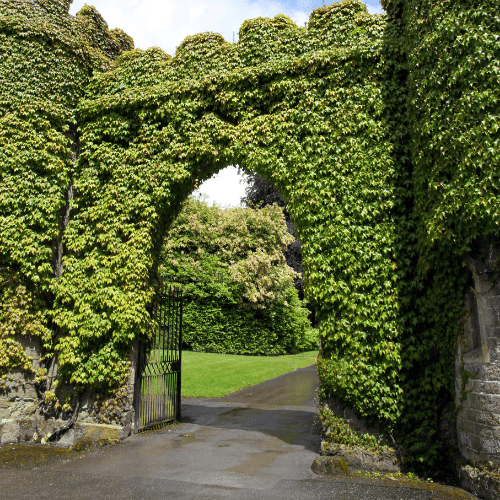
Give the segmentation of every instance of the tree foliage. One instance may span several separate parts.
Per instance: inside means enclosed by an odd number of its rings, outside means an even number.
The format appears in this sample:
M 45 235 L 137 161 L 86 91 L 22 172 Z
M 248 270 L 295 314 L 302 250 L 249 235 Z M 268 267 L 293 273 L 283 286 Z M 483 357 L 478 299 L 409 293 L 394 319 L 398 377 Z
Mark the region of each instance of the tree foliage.
M 247 186 L 245 196 L 240 200 L 246 207 L 256 209 L 275 203 L 282 208 L 286 223 L 288 233 L 294 237 L 294 241 L 291 242 L 286 249 L 285 254 L 287 265 L 294 269 L 297 274 L 294 280 L 294 285 L 299 292 L 300 299 L 303 299 L 303 281 L 302 276 L 303 270 L 300 244 L 295 227 L 286 207 L 286 204 L 281 195 L 272 182 L 268 181 L 257 174 L 247 174 L 246 178 Z
M 224 209 L 217 206 L 209 206 L 202 200 L 189 198 L 169 231 L 161 257 L 160 278 L 169 285 L 180 286 L 184 295 L 183 342 L 198 351 L 246 354 L 281 354 L 317 348 L 317 332 L 312 329 L 307 318 L 308 312 L 299 300 L 293 284 L 295 273 L 286 263 L 283 253 L 292 238 L 286 231 L 283 215 L 277 205 L 271 205 L 257 211 L 240 208 Z

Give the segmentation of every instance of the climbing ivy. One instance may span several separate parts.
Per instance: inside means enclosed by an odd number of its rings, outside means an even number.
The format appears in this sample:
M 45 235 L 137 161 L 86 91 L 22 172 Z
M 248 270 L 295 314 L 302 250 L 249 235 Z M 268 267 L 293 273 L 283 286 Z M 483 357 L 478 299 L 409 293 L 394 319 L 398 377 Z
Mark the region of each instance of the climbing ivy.
M 94 8 L 85 7 L 74 20 L 66 13 L 70 2 L 45 1 L 36 3 L 1 0 L 0 5 L 0 85 L 2 92 L 0 108 L 0 377 L 17 367 L 29 373 L 33 371 L 30 359 L 25 354 L 20 336 L 39 338 L 49 354 L 52 349 L 52 337 L 57 338 L 59 333 L 51 323 L 49 315 L 56 291 L 57 279 L 62 272 L 63 234 L 72 182 L 75 172 L 75 159 L 78 153 L 77 125 L 74 112 L 94 71 L 108 70 L 120 51 L 134 47 L 132 41 L 119 30 L 108 32 L 103 20 Z
M 284 15 L 246 21 L 240 29 L 238 44 L 227 43 L 219 34 L 205 33 L 186 38 L 173 58 L 157 48 L 122 52 L 133 44 L 123 32 L 109 30 L 94 8 L 85 7 L 75 20 L 66 14 L 69 1 L 0 1 L 0 48 L 3 58 L 0 79 L 5 95 L 0 103 L 1 190 L 0 195 L 0 264 L 17 277 L 35 302 L 52 334 L 52 341 L 64 377 L 81 387 L 111 389 L 127 374 L 131 347 L 151 329 L 148 311 L 164 236 L 185 200 L 198 184 L 230 163 L 272 180 L 284 198 L 302 244 L 306 298 L 313 304 L 321 325 L 323 356 L 318 365 L 324 395 L 342 400 L 359 414 L 386 427 L 407 447 L 407 461 L 435 466 L 442 450 L 438 420 L 453 397 L 453 362 L 466 274 L 462 259 L 479 237 L 498 235 L 498 157 L 499 19 L 493 0 L 470 1 L 384 0 L 388 15 L 370 15 L 359 0 L 345 0 L 312 11 L 307 28 L 300 28 Z
M 398 36 L 398 26 L 388 25 L 383 16 L 369 16 L 364 5 L 353 0 L 313 11 L 307 30 L 298 28 L 286 16 L 248 21 L 241 28 L 238 44 L 228 44 L 212 32 L 187 38 L 172 59 L 156 48 L 124 54 L 113 69 L 93 79 L 79 108 L 81 154 L 75 188 L 79 194 L 74 202 L 75 214 L 65 234 L 68 250 L 53 318 L 67 333 L 58 344 L 61 365 L 76 383 L 105 384 L 123 370 L 130 343 L 148 332 L 147 304 L 151 296 L 150 280 L 155 275 L 162 235 L 173 219 L 181 201 L 202 181 L 227 164 L 236 164 L 262 173 L 274 181 L 287 200 L 304 248 L 308 296 L 320 310 L 325 350 L 340 369 L 335 385 L 338 395 L 348 399 L 358 411 L 391 419 L 398 418 L 399 366 L 397 281 L 395 247 L 405 239 L 408 166 L 398 158 L 403 136 L 399 125 L 406 96 L 398 73 L 401 62 L 385 49 L 384 39 Z
M 385 1 L 388 14 L 403 20 L 406 29 L 404 41 L 408 67 L 407 86 L 408 90 L 407 113 L 413 169 L 414 201 L 413 217 L 416 222 L 418 257 L 416 272 L 419 285 L 413 292 L 414 314 L 403 343 L 403 389 L 407 395 L 402 408 L 401 431 L 405 445 L 415 452 L 413 458 L 429 471 L 438 460 L 446 455 L 446 436 L 440 435 L 438 423 L 443 414 L 450 413 L 450 401 L 454 399 L 455 379 L 454 366 L 457 340 L 461 331 L 465 288 L 470 275 L 464 260 L 481 242 L 498 239 L 500 219 L 500 141 L 499 102 L 500 19 L 497 2 L 489 0 L 432 2 L 427 0 Z M 403 434 L 408 427 L 415 432 Z

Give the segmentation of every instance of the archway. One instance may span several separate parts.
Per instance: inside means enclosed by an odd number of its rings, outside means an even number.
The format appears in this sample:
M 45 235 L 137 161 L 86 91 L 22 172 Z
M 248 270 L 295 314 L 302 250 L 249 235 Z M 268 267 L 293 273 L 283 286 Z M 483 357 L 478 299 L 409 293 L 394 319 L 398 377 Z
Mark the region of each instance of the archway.
M 53 318 L 66 334 L 59 339 L 59 361 L 64 373 L 75 383 L 105 386 L 123 376 L 132 344 L 148 331 L 147 307 L 162 237 L 184 200 L 197 184 L 228 165 L 237 164 L 271 178 L 286 198 L 303 246 L 307 298 L 315 305 L 322 327 L 325 349 L 335 358 L 338 380 L 343 380 L 345 394 L 356 393 L 349 401 L 361 414 L 397 417 L 399 351 L 398 270 L 402 268 L 397 248 L 404 244 L 409 230 L 406 220 L 409 175 L 401 151 L 400 116 L 396 111 L 405 99 L 393 61 L 384 51 L 383 36 L 391 27 L 382 16 L 369 16 L 364 5 L 353 0 L 314 11 L 307 29 L 297 28 L 286 16 L 248 21 L 241 28 L 238 44 L 228 44 L 217 34 L 207 33 L 186 38 L 173 60 L 159 49 L 129 51 L 120 57 L 114 69 L 95 78 L 79 108 L 81 158 L 74 187 L 78 194 L 75 211 L 65 236 L 67 251 Z M 370 394 L 374 391 L 387 396 L 375 403 Z M 368 336 L 371 348 L 361 345 Z
M 497 85 L 490 62 L 498 54 L 497 27 L 489 18 L 493 0 L 484 0 L 480 6 L 431 4 L 428 0 L 385 2 L 388 15 L 370 16 L 358 0 L 347 0 L 314 10 L 307 27 L 300 29 L 284 16 L 244 22 L 237 44 L 226 43 L 219 34 L 207 33 L 185 39 L 173 60 L 158 49 L 130 52 L 134 42 L 120 30 L 110 30 L 95 8 L 85 6 L 75 18 L 67 15 L 70 0 L 5 1 L 0 4 L 3 96 L 0 106 L 0 300 L 0 387 L 22 398 L 22 414 L 32 418 L 31 399 L 39 401 L 36 416 L 65 415 L 79 407 L 72 401 L 58 401 L 52 372 L 47 375 L 44 365 L 60 363 L 68 391 L 89 393 L 123 386 L 136 340 L 148 332 L 147 309 L 161 236 L 196 181 L 236 161 L 272 179 L 287 199 L 303 245 L 307 295 L 319 314 L 323 336 L 324 357 L 318 364 L 324 389 L 366 417 L 391 425 L 422 463 L 436 464 L 453 426 L 443 430 L 440 418 L 451 415 L 455 376 L 452 362 L 460 330 L 465 280 L 461 266 L 468 253 L 488 242 L 487 260 L 479 255 L 480 283 L 496 278 L 498 229 L 498 162 L 493 123 Z M 463 420 L 459 443 L 465 456 L 498 461 L 497 444 L 480 434 L 499 431 L 495 422 L 473 434 L 495 394 L 480 399 L 466 389 L 467 369 L 475 364 L 474 350 L 457 355 L 456 404 L 467 401 L 478 411 L 478 421 Z M 483 357 L 477 388 L 493 387 L 499 376 L 488 351 Z M 480 323 L 482 343 L 493 353 L 497 342 L 493 319 Z M 455 26 L 467 27 L 467 35 L 449 38 Z M 479 45 L 492 57 L 471 57 Z M 450 68 L 462 75 L 475 75 L 449 80 Z M 488 297 L 488 311 L 496 309 L 497 299 Z M 441 436 L 441 441 L 431 445 L 429 436 Z M 18 414 L 9 401 L 7 415 Z M 121 389 L 118 406 L 128 399 Z M 28 378 L 31 390 L 20 394 Z M 10 370 L 21 378 L 8 381 Z M 48 355 L 41 361 L 42 342 Z
M 307 296 L 319 314 L 330 375 L 335 392 L 361 414 L 394 421 L 399 417 L 401 346 L 396 340 L 405 326 L 401 321 L 402 286 L 413 245 L 407 245 L 412 226 L 405 218 L 411 207 L 404 105 L 406 97 L 400 52 L 391 50 L 387 40 L 398 41 L 398 24 L 367 13 L 364 5 L 356 0 L 347 0 L 313 11 L 307 28 L 298 28 L 286 16 L 244 22 L 237 44 L 226 43 L 219 34 L 207 33 L 187 38 L 173 59 L 159 49 L 128 51 L 113 62 L 132 42 L 120 31 L 108 31 L 97 11 L 87 6 L 74 20 L 64 16 L 68 1 L 57 4 L 40 0 L 41 9 L 22 3 L 23 13 L 15 20 L 57 40 L 57 44 L 34 35 L 28 42 L 16 31 L 16 65 L 25 68 L 24 52 L 42 51 L 54 69 L 40 89 L 41 99 L 25 111 L 12 75 L 12 105 L 21 115 L 7 114 L 1 138 L 15 152 L 9 160 L 13 179 L 32 179 L 35 172 L 29 158 L 22 154 L 29 129 L 32 153 L 41 172 L 36 201 L 48 214 L 17 209 L 18 200 L 12 197 L 8 220 L 27 221 L 18 234 L 40 232 L 37 257 L 2 238 L 13 268 L 21 261 L 34 292 L 50 292 L 44 312 L 52 328 L 49 346 L 70 389 L 85 393 L 123 387 L 129 375 L 130 354 L 138 340 L 149 333 L 148 309 L 162 236 L 196 183 L 235 162 L 272 180 L 287 200 L 303 246 Z M 50 372 L 45 398 L 55 409 L 56 401 Z M 48 196 L 42 188 L 55 171 L 55 187 Z M 114 400 L 120 410 L 128 400 L 122 389 Z M 45 74 L 34 63 L 32 81 Z M 105 69 L 86 86 L 91 71 Z M 60 47 L 64 47 L 65 64 L 60 64 Z

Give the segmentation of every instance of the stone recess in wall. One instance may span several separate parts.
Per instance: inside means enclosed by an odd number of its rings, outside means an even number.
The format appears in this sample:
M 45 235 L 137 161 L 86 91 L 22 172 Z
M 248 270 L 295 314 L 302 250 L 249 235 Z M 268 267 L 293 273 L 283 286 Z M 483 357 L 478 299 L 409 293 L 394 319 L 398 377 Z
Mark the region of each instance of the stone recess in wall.
M 464 336 L 458 343 L 456 362 L 456 403 L 459 410 L 457 416 L 457 431 L 460 451 L 466 459 L 484 463 L 490 462 L 500 466 L 500 371 L 498 346 L 500 337 L 500 287 L 498 267 L 500 255 L 500 246 L 487 243 L 479 246 L 472 256 L 467 257 L 467 263 L 472 273 L 473 280 L 471 290 L 467 292 L 465 299 L 465 313 Z

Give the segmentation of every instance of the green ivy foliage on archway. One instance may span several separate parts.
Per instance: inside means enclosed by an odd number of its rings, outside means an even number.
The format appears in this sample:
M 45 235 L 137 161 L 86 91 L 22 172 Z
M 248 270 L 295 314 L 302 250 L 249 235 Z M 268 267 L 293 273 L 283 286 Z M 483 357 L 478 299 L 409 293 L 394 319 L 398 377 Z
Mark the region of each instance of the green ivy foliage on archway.
M 227 44 L 218 35 L 207 33 L 188 38 L 179 48 L 173 60 L 158 49 L 129 52 L 117 60 L 116 68 L 95 78 L 79 108 L 81 154 L 75 188 L 80 193 L 74 204 L 76 213 L 65 235 L 68 248 L 54 319 L 69 334 L 59 341 L 60 363 L 76 383 L 104 384 L 116 378 L 131 342 L 146 333 L 148 327 L 147 304 L 151 296 L 150 281 L 154 275 L 162 235 L 175 216 L 179 205 L 199 183 L 230 163 L 268 175 L 288 199 L 290 210 L 303 245 L 308 298 L 318 307 L 325 347 L 338 369 L 336 391 L 360 413 L 394 420 L 398 418 L 400 352 L 398 338 L 400 332 L 398 280 L 405 267 L 398 259 L 397 245 L 405 246 L 407 199 L 410 195 L 407 164 L 400 159 L 404 134 L 399 128 L 405 97 L 398 71 L 402 63 L 386 49 L 386 37 L 398 37 L 397 25 L 387 24 L 385 16 L 371 16 L 359 1 L 347 1 L 314 11 L 307 29 L 300 29 L 284 16 L 245 22 L 237 44 Z
M 403 344 L 403 365 L 402 376 L 405 395 L 400 428 L 415 430 L 405 436 L 405 445 L 413 450 L 415 459 L 432 471 L 432 465 L 444 457 L 445 438 L 440 432 L 438 423 L 443 414 L 451 414 L 450 396 L 462 389 L 455 387 L 454 367 L 457 341 L 462 329 L 464 293 L 470 274 L 464 259 L 486 240 L 498 244 L 500 232 L 500 135 L 498 62 L 500 58 L 500 21 L 497 2 L 493 0 L 432 2 L 427 0 L 381 0 L 389 15 L 402 21 L 405 27 L 404 47 L 408 70 L 407 84 L 408 92 L 407 110 L 409 137 L 413 167 L 413 217 L 416 223 L 417 262 L 416 269 L 418 286 L 413 289 L 414 308 Z
M 120 30 L 109 30 L 99 13 L 92 7 L 85 6 L 75 19 L 68 15 L 69 1 L 38 1 L 34 4 L 20 0 L 12 1 L 1 0 L 0 5 L 0 84 L 1 89 L 0 116 L 0 314 L 2 325 L 0 332 L 0 381 L 9 370 L 20 367 L 29 373 L 31 363 L 23 349 L 20 335 L 38 337 L 50 352 L 60 333 L 50 320 L 49 314 L 57 291 L 57 281 L 62 272 L 63 232 L 67 223 L 78 149 L 77 128 L 75 110 L 93 73 L 110 69 L 113 59 L 124 50 L 133 48 L 133 41 Z
M 229 44 L 219 34 L 205 33 L 186 38 L 173 58 L 157 48 L 122 52 L 133 45 L 123 32 L 109 30 L 95 10 L 86 6 L 74 21 L 66 15 L 68 2 L 1 0 L 0 50 L 9 57 L 1 76 L 9 97 L 0 103 L 0 139 L 2 147 L 1 266 L 32 294 L 31 309 L 42 311 L 64 376 L 78 386 L 106 390 L 126 376 L 131 347 L 150 330 L 148 308 L 165 233 L 183 202 L 200 182 L 233 163 L 271 179 L 286 199 L 302 245 L 306 297 L 313 304 L 322 328 L 323 357 L 318 364 L 324 394 L 340 399 L 356 411 L 393 431 L 420 461 L 435 464 L 441 450 L 436 417 L 453 396 L 455 342 L 460 325 L 462 258 L 479 236 L 498 235 L 498 80 L 487 61 L 499 60 L 498 18 L 493 15 L 494 2 L 445 2 L 435 6 L 425 0 L 385 1 L 389 15 L 370 15 L 360 0 L 347 0 L 314 10 L 307 27 L 299 28 L 284 15 L 245 21 L 236 44 Z M 70 205 L 69 223 L 60 224 Z

